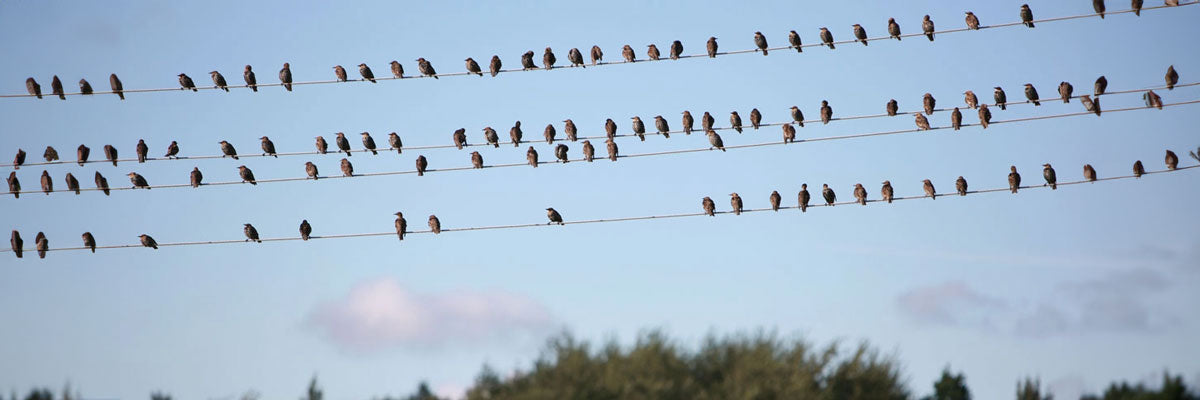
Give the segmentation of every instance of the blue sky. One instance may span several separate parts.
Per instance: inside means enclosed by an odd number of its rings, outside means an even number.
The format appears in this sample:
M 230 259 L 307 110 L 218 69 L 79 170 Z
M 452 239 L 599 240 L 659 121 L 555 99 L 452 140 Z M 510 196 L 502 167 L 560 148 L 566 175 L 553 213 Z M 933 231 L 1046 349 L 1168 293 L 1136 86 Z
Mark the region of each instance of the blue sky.
M 1109 183 L 1005 194 L 768 214 L 414 236 L 400 244 L 393 237 L 236 245 L 51 253 L 47 259 L 0 257 L 1 390 L 74 382 L 87 397 L 136 399 L 162 388 L 181 398 L 222 398 L 254 388 L 270 399 L 300 395 L 309 376 L 318 373 L 332 400 L 410 391 L 421 378 L 448 394 L 468 384 L 485 361 L 502 370 L 527 366 L 545 336 L 565 327 L 585 339 L 631 341 L 641 329 L 661 328 L 691 345 L 706 334 L 770 329 L 820 342 L 865 339 L 902 360 L 913 392 L 924 394 L 944 365 L 963 371 L 979 399 L 1008 398 L 1020 376 L 1041 376 L 1062 398 L 1101 388 L 1113 379 L 1141 379 L 1168 368 L 1200 383 L 1198 300 L 1200 234 L 1188 227 L 1198 216 L 1193 171 Z M 761 109 L 767 122 L 781 121 L 793 104 L 813 118 L 822 99 L 840 115 L 875 114 L 892 98 L 913 110 L 927 91 L 944 104 L 960 104 L 964 89 L 989 99 L 992 86 L 1003 86 L 1014 99 L 1028 81 L 1050 98 L 1061 80 L 1087 93 L 1095 77 L 1106 74 L 1112 91 L 1159 85 L 1168 64 L 1193 83 L 1200 60 L 1182 39 L 1200 34 L 1194 6 L 1158 11 L 938 36 L 795 52 L 512 74 L 298 87 L 295 91 L 168 93 L 42 100 L 4 99 L 0 111 L 0 155 L 24 148 L 34 160 L 48 144 L 68 156 L 82 142 L 97 156 L 105 143 L 130 156 L 139 137 L 158 155 L 175 139 L 185 155 L 216 153 L 222 139 L 251 154 L 264 134 L 282 151 L 310 151 L 313 136 L 345 131 L 358 148 L 357 132 L 399 132 L 407 145 L 449 144 L 452 130 L 465 127 L 474 143 L 485 125 L 504 133 L 518 119 L 534 139 L 546 124 L 573 118 L 582 134 L 597 135 L 609 117 L 627 134 L 629 117 L 663 115 L 676 127 L 680 110 L 710 111 L 724 127 L 730 110 Z M 791 203 L 801 183 L 828 183 L 846 198 L 860 181 L 877 197 L 878 183 L 890 179 L 899 195 L 919 194 L 923 178 L 947 192 L 960 174 L 977 187 L 1003 187 L 1009 164 L 1036 182 L 1042 163 L 1053 163 L 1061 180 L 1078 180 L 1082 163 L 1091 163 L 1102 177 L 1127 173 L 1134 159 L 1161 170 L 1164 148 L 1184 155 L 1196 146 L 1194 106 L 973 129 L 570 165 L 245 186 L 3 198 L 2 221 L 27 239 L 44 230 L 54 247 L 78 244 L 80 232 L 91 231 L 102 245 L 134 243 L 141 232 L 164 242 L 240 238 L 242 223 L 253 223 L 264 237 L 292 235 L 303 218 L 318 234 L 388 231 L 398 210 L 416 227 L 436 213 L 446 227 L 543 222 L 545 207 L 556 207 L 568 220 L 697 211 L 705 195 L 727 210 L 729 192 L 739 192 L 749 207 L 765 207 L 773 189 Z M 810 44 L 824 25 L 841 41 L 860 22 L 872 36 L 884 34 L 889 16 L 913 33 L 929 13 L 940 28 L 961 27 L 963 9 L 973 10 L 985 24 L 1016 21 L 1019 1 L 975 1 L 951 8 L 940 2 L 841 2 L 617 2 L 399 3 L 299 5 L 288 2 L 82 3 L 7 2 L 0 6 L 0 93 L 23 93 L 25 77 L 36 76 L 46 92 L 55 73 L 72 89 L 81 76 L 101 90 L 109 72 L 121 76 L 126 88 L 171 87 L 182 71 L 203 85 L 214 68 L 236 83 L 243 64 L 253 64 L 261 82 L 273 82 L 282 62 L 290 62 L 297 80 L 331 79 L 333 65 L 367 63 L 381 76 L 393 58 L 415 73 L 417 56 L 429 59 L 440 72 L 460 71 L 466 56 L 484 62 L 496 53 L 515 67 L 522 52 L 553 47 L 563 63 L 569 48 L 600 45 L 611 60 L 629 43 L 644 58 L 645 44 L 682 40 L 687 54 L 699 52 L 710 35 L 726 50 L 750 48 L 755 30 L 779 46 L 793 28 Z M 194 165 L 211 180 L 233 180 L 243 163 L 260 178 L 301 176 L 304 160 L 334 172 L 340 157 L 327 156 L 48 167 L 58 184 L 71 171 L 89 187 L 94 170 L 125 186 L 124 174 L 136 170 L 153 183 L 183 183 Z M 812 125 L 799 129 L 800 138 L 910 128 L 910 116 Z M 703 135 L 618 142 L 625 154 L 705 146 Z M 360 173 L 409 169 L 417 152 L 351 157 Z M 996 119 L 1079 111 L 1080 105 L 1049 102 L 994 111 Z M 1091 12 L 1089 1 L 1030 3 L 1038 18 Z M 434 166 L 469 166 L 467 150 L 422 151 Z M 755 143 L 779 138 L 779 128 L 722 134 L 727 144 Z M 524 161 L 523 148 L 478 149 L 489 163 Z M 1105 109 L 1139 105 L 1138 95 L 1105 97 Z M 1197 99 L 1195 88 L 1161 92 L 1166 102 Z M 26 188 L 34 188 L 42 167 L 18 171 Z M 934 125 L 946 124 L 947 113 L 932 115 Z M 534 146 L 550 159 L 549 145 Z

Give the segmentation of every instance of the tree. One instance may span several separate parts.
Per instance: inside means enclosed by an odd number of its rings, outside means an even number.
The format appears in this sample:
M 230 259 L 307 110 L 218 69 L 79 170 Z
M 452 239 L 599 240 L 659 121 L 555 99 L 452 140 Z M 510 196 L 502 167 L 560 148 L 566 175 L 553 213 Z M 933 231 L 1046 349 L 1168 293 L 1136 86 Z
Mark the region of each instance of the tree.
M 25 400 L 54 400 L 52 391 L 48 388 L 34 388 L 25 396 Z
M 934 382 L 934 393 L 922 399 L 925 400 L 970 400 L 971 396 L 970 392 L 965 382 L 965 377 L 961 372 L 956 375 L 951 373 L 948 366 L 942 372 L 941 378 Z
M 1041 393 L 1040 379 L 1027 378 L 1026 378 L 1018 382 L 1016 395 L 1018 400 L 1052 400 L 1053 396 L 1047 393 L 1044 397 Z
M 151 400 L 172 400 L 172 396 L 168 393 L 167 393 L 160 391 L 156 391 L 151 393 Z
M 426 381 L 421 381 L 418 385 L 418 387 L 414 393 L 406 397 L 405 396 L 405 400 L 441 400 L 441 398 L 437 397 L 430 389 Z
M 316 375 L 314 374 L 309 383 L 307 390 L 306 396 L 301 398 L 301 400 L 323 400 L 323 390 L 319 387 Z
M 1200 400 L 1200 396 L 1189 390 L 1183 382 L 1182 376 L 1172 376 L 1164 370 L 1162 387 L 1157 391 L 1149 389 L 1142 383 L 1132 385 L 1125 381 L 1111 383 L 1104 393 L 1102 397 L 1091 394 L 1083 396 L 1080 400 L 1196 400 Z

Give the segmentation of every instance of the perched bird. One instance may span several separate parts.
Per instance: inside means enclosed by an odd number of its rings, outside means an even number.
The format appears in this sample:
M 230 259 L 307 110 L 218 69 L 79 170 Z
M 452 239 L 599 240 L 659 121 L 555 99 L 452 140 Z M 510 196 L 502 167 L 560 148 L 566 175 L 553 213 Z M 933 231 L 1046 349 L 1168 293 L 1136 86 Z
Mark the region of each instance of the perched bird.
M 397 216 L 394 223 L 398 239 L 402 241 L 407 230 L 407 221 L 403 216 L 403 212 L 397 212 L 393 215 Z
M 805 212 L 811 200 L 810 194 L 807 190 L 807 184 L 802 184 L 801 192 L 798 192 L 798 206 L 801 211 Z
M 144 163 L 148 156 L 148 146 L 143 139 L 139 139 L 139 140 L 135 148 L 137 159 L 139 163 Z
M 97 188 L 103 192 L 106 196 L 110 195 L 110 189 L 106 178 L 97 171 L 95 174 L 94 179 Z
M 864 28 L 859 24 L 853 24 L 853 32 L 856 39 L 860 42 L 866 46 L 868 45 L 867 39 L 867 35 Z
M 617 127 L 614 121 L 610 118 L 606 119 L 605 126 L 605 130 L 607 138 L 611 139 L 615 138 Z
M 305 167 L 306 173 L 308 177 L 314 180 L 319 180 L 319 171 L 316 165 L 310 161 L 305 163 Z
M 543 59 L 543 64 L 546 70 L 551 70 L 556 61 L 556 58 L 552 51 L 550 47 L 547 47 L 544 52 Z
M 795 30 L 790 30 L 788 40 L 791 47 L 795 48 L 799 52 L 803 52 L 803 46 L 801 41 L 801 37 L 799 35 Z
M 243 231 L 246 237 L 247 237 L 247 241 L 251 241 L 260 243 L 262 242 L 256 229 L 252 224 L 246 223 L 244 226 Z
M 328 145 L 325 139 L 321 136 L 317 136 L 315 139 L 315 144 L 318 154 L 327 154 L 328 149 Z
M 559 212 L 558 212 L 553 208 L 546 208 L 547 214 L 549 221 L 548 225 L 551 224 L 556 223 L 560 225 L 564 224 L 563 220 Z
M 157 250 L 158 246 L 155 240 L 151 236 L 142 233 L 139 237 L 141 243 L 144 247 L 148 247 Z
M 81 79 L 79 82 L 80 93 L 84 95 L 91 95 L 95 92 L 93 88 L 87 80 Z
M 892 99 L 887 102 L 886 107 L 886 114 L 889 116 L 893 116 L 897 115 L 898 111 L 898 102 L 894 99 Z
M 1105 13 L 1105 4 L 1104 0 L 1092 0 L 1094 10 L 1098 13 L 1101 18 L 1104 19 Z
M 14 169 L 19 169 L 19 167 L 25 163 L 27 154 L 22 149 L 18 149 L 18 150 L 14 158 L 13 165 Z
M 404 70 L 402 64 L 395 60 L 390 62 L 390 68 L 394 78 L 399 79 L 404 78 Z
M 1179 160 L 1177 156 L 1174 152 L 1170 150 L 1166 150 L 1165 161 L 1166 166 L 1168 170 L 1176 170 L 1178 165 Z
M 538 165 L 538 154 L 532 145 L 527 149 L 526 157 L 528 162 L 532 167 L 536 168 Z
M 471 156 L 472 168 L 477 169 L 483 169 L 483 160 L 481 154 L 477 151 L 472 151 Z
M 790 108 L 792 117 L 794 122 L 796 122 L 799 127 L 804 127 L 804 117 L 802 112 L 797 106 L 793 106 Z
M 87 162 L 90 155 L 90 148 L 82 144 L 77 148 L 77 161 L 78 165 L 82 166 Z
M 826 27 L 822 27 L 819 31 L 819 36 L 822 42 L 831 49 L 835 49 L 834 40 L 832 34 Z
M 1138 160 L 1134 163 L 1133 168 L 1134 177 L 1139 178 L 1146 173 L 1145 172 L 1143 165 L 1140 160 Z
M 1043 176 L 1046 182 L 1052 189 L 1052 190 L 1056 190 L 1057 186 L 1056 176 L 1055 171 L 1049 163 L 1043 165 Z
M 340 151 L 344 152 L 348 157 L 352 155 L 349 143 L 343 132 L 337 132 L 336 134 L 335 143 Z
M 547 124 L 546 128 L 544 130 L 543 134 L 544 138 L 548 144 L 552 144 L 556 136 L 557 131 L 555 127 L 551 124 Z
M 1097 178 L 1096 172 L 1094 168 L 1089 164 L 1085 164 L 1083 167 L 1083 175 L 1085 180 L 1094 182 Z
M 179 148 L 177 141 L 172 141 L 168 146 L 167 151 L 163 157 L 169 159 L 174 158 L 178 158 Z
M 533 56 L 535 55 L 533 51 L 528 51 L 522 54 L 521 61 L 523 70 L 532 70 L 537 68 L 533 60 Z
M 52 88 L 52 94 L 58 96 L 62 100 L 66 100 L 63 86 L 61 80 L 55 74 L 52 78 L 51 86 Z
M 923 104 L 924 110 L 927 115 L 932 115 L 935 109 L 936 104 L 936 100 L 930 93 L 926 93 L 923 97 Z
M 931 19 L 929 15 L 924 15 L 922 25 L 923 32 L 927 37 L 930 42 L 934 41 L 935 30 L 935 26 Z
M 564 124 L 564 132 L 568 140 L 573 142 L 578 140 L 577 137 L 577 128 L 572 119 L 563 120 Z
M 222 158 L 227 156 L 231 157 L 235 160 L 239 159 L 238 158 L 236 150 L 233 145 L 223 140 L 219 142 L 223 154 Z M 106 151 L 107 153 L 107 146 Z
M 958 107 L 956 107 L 952 110 L 951 117 L 952 128 L 957 131 L 961 128 L 963 116 Z
M 856 183 L 853 190 L 853 195 L 860 204 L 865 206 L 867 203 L 867 190 L 863 187 L 861 183 Z
M 110 74 L 110 85 L 111 89 L 114 93 L 118 95 L 121 100 L 125 99 L 123 92 L 123 86 L 121 82 L 118 77 L 114 74 Z
M 964 100 L 967 106 L 973 109 L 978 108 L 978 99 L 976 95 L 972 91 L 968 90 L 968 91 L 964 92 Z
M 705 132 L 712 147 L 719 149 L 724 152 L 726 151 L 722 140 L 720 136 L 715 131 L 709 130 Z
M 632 48 L 628 45 L 624 45 L 622 52 L 623 57 L 626 62 L 636 62 L 636 56 Z
M 702 116 L 701 123 L 702 121 L 702 128 L 707 131 L 708 130 L 712 130 L 715 122 L 715 120 L 710 113 L 706 111 Z
M 377 83 L 372 71 L 365 63 L 361 63 L 357 66 L 359 67 L 359 72 L 361 76 L 364 80 L 370 81 L 372 83 Z
M 764 35 L 760 32 L 755 32 L 754 39 L 755 44 L 758 49 L 762 52 L 764 56 L 768 54 L 768 44 L 766 39 Z
M 193 81 L 190 77 L 182 73 L 178 75 L 178 79 L 182 89 L 187 90 L 189 89 L 195 92 L 198 91 Z
M 42 99 L 42 93 L 41 89 L 40 84 L 38 84 L 34 78 L 30 77 L 26 81 L 26 87 L 29 94 L 35 96 L 39 99 Z
M 681 113 L 682 115 L 682 124 L 683 130 L 686 135 L 690 135 L 693 129 L 694 123 L 694 119 L 690 112 L 686 110 Z
M 11 248 L 14 254 L 18 258 L 23 258 L 23 240 L 17 230 L 13 230 L 10 240 Z
M 190 174 L 190 184 L 192 188 L 196 188 L 202 185 L 203 176 L 201 172 L 198 167 L 194 167 Z
M 682 56 L 683 48 L 681 41 L 677 40 L 672 42 L 670 49 L 669 56 L 672 60 L 677 60 Z
M 1006 106 L 1007 100 L 1006 94 L 1001 87 L 994 87 L 994 99 L 996 103 L 1000 108 L 1002 110 L 1006 110 Z
M 894 18 L 888 18 L 888 30 L 890 37 L 895 39 L 899 41 L 901 40 L 901 31 L 899 26 L 896 22 Z
M 980 121 L 980 124 L 985 130 L 990 122 L 990 120 L 992 115 L 986 104 L 981 104 L 978 113 Z
M 1164 0 L 1164 5 L 1167 6 L 1178 6 L 1180 5 L 1179 0 Z
M 655 125 L 657 132 L 665 138 L 669 138 L 670 127 L 668 123 L 660 114 L 655 117 Z
M 965 21 L 968 29 L 975 30 L 979 30 L 979 20 L 973 12 L 968 11 L 964 13 L 966 14 Z
M 751 109 L 750 117 L 751 125 L 756 131 L 761 125 L 762 116 L 757 108 Z
M 489 126 L 483 129 L 485 136 L 486 142 L 494 146 L 494 148 L 499 148 L 498 136 L 497 132 Z
M 419 155 L 416 159 L 415 162 L 417 174 L 418 176 L 422 176 L 426 170 L 428 165 L 427 159 L 423 155 Z
M 831 108 L 826 100 L 822 100 L 820 108 L 820 117 L 823 124 L 828 124 L 832 117 L 833 112 Z
M 305 241 L 309 240 L 312 230 L 311 226 L 306 219 L 302 221 L 299 227 L 299 231 L 301 236 L 301 239 Z
M 263 151 L 263 156 L 271 155 L 277 158 L 278 156 L 276 152 L 275 147 L 273 143 L 267 136 L 260 137 L 261 147 Z
M 1178 74 L 1172 64 L 1168 69 L 1165 76 L 1166 86 L 1169 90 L 1173 90 L 1174 86 L 1178 83 L 1179 78 Z
M 38 254 L 39 258 L 44 259 L 46 254 L 49 250 L 48 240 L 43 232 L 38 232 L 35 238 L 35 248 Z
M 344 177 L 350 177 L 354 175 L 353 170 L 353 166 L 351 162 L 349 162 L 347 158 L 343 158 L 340 162 L 340 168 L 342 172 Z
M 89 232 L 84 232 L 81 236 L 83 243 L 83 247 L 90 249 L 92 253 L 95 253 L 96 247 L 96 242 L 94 236 Z
M 660 56 L 660 52 L 655 44 L 649 44 L 647 51 L 647 55 L 650 60 L 655 61 L 659 60 Z
M 332 67 L 335 72 L 336 80 L 340 82 L 345 82 L 348 80 L 346 70 L 340 65 L 336 65 Z
M 41 176 L 41 187 L 43 192 L 48 196 L 53 190 L 53 183 L 52 179 L 48 173 L 48 171 L 44 170 Z
M 452 137 L 453 142 L 456 148 L 460 150 L 467 144 L 467 140 L 465 132 L 465 128 L 459 128 L 453 132 Z
M 502 61 L 498 56 L 494 55 L 491 60 L 489 66 L 489 72 L 492 77 L 495 77 L 499 73 L 502 68 Z
M 290 69 L 290 64 L 285 62 L 282 69 L 279 72 L 279 77 L 280 81 L 284 87 L 288 92 L 292 91 L 292 75 Z
M 1098 116 L 1100 116 L 1102 111 L 1099 105 L 1099 97 L 1094 102 L 1089 95 L 1080 95 L 1080 101 L 1085 108 L 1085 110 L 1093 112 Z
M 1102 75 L 1095 81 L 1094 86 L 1094 95 L 1098 97 L 1105 93 L 1108 83 L 1106 77 Z
M 515 147 L 519 147 L 523 134 L 520 121 L 516 121 L 514 125 L 510 130 L 510 138 Z
M 571 48 L 568 53 L 568 60 L 572 66 L 576 66 L 585 68 L 584 64 L 584 60 L 581 53 L 578 48 Z
M 706 215 L 711 216 L 715 216 L 715 204 L 711 198 L 706 196 L 702 200 L 702 206 Z M 16 231 L 13 232 L 16 233 Z
M 773 211 L 777 212 L 780 207 L 781 201 L 781 196 L 778 191 L 773 191 L 769 197 L 769 201 L 771 205 Z
M 1135 14 L 1135 16 L 1140 16 L 1140 12 L 1143 4 L 1143 0 L 1131 0 L 1131 7 L 1133 10 Z
M 1030 28 L 1034 28 L 1033 17 L 1032 12 L 1028 4 L 1023 4 L 1020 8 L 1020 17 L 1023 24 Z
M 826 205 L 831 206 L 835 205 L 836 197 L 835 193 L 827 184 L 823 184 L 822 195 L 826 202 Z
M 563 144 L 558 144 L 555 148 L 555 155 L 558 160 L 563 163 L 569 162 L 568 155 L 569 150 L 567 145 Z
M 1154 107 L 1160 110 L 1163 108 L 1162 98 L 1151 90 L 1142 95 L 1147 107 Z
M 438 80 L 437 74 L 431 63 L 423 58 L 419 58 L 416 60 L 418 63 L 418 68 L 421 74 L 425 76 L 432 77 Z
M 782 125 L 783 141 L 785 144 L 794 142 L 796 137 L 796 131 L 794 127 L 793 127 L 791 123 L 786 123 Z
M 435 215 L 430 215 L 428 219 L 428 225 L 434 234 L 440 234 L 441 230 L 441 226 L 440 221 Z
M 378 155 L 378 154 L 375 142 L 368 132 L 361 132 L 360 135 L 365 149 L 370 151 L 374 155 Z
M 77 196 L 81 193 L 79 182 L 71 173 L 66 173 L 65 180 L 67 185 L 68 191 L 74 191 Z
M 390 148 L 396 150 L 398 154 L 402 154 L 402 142 L 400 136 L 395 132 L 390 132 L 388 141 Z
M 923 180 L 923 185 L 925 194 L 935 200 L 936 200 L 936 193 L 933 183 L 928 179 Z
M 7 181 L 10 193 L 15 197 L 13 198 L 19 198 L 21 189 L 20 183 L 15 171 L 12 171 L 8 177 L 7 176 Z
M 1068 82 L 1064 81 L 1059 84 L 1058 91 L 1060 96 L 1064 103 L 1069 103 L 1069 100 L 1072 96 L 1073 90 L 1073 86 Z
M 915 113 L 915 123 L 919 131 L 920 130 L 931 130 L 931 127 L 928 120 L 924 115 L 919 113 Z
M 210 71 L 210 76 L 215 86 L 216 87 L 225 91 L 229 92 L 228 86 L 226 81 L 222 74 L 219 73 L 219 71 Z
M 603 62 L 603 53 L 600 47 L 593 45 L 590 51 L 590 57 L 592 65 L 596 65 L 599 62 Z
M 255 74 L 249 64 L 244 67 L 243 77 L 247 87 L 252 88 L 252 91 L 257 92 L 257 82 Z
M 129 177 L 134 189 L 141 188 L 147 189 L 147 190 L 151 189 L 147 181 L 144 177 L 139 174 L 132 172 L 126 175 Z
M 619 150 L 617 145 L 613 139 L 606 139 L 606 148 L 609 160 L 614 162 L 617 161 L 618 155 L 618 150 Z
M 1035 87 L 1029 83 L 1024 84 L 1025 88 L 1024 92 L 1027 99 L 1035 105 L 1033 106 L 1040 106 L 1039 97 Z
M 51 162 L 59 160 L 59 156 L 56 150 L 51 146 L 47 146 L 43 153 L 43 157 L 47 162 Z
M 1017 171 L 1015 166 L 1010 166 L 1010 173 L 1008 176 L 1008 180 L 1011 193 L 1017 193 L 1020 186 L 1021 180 L 1021 176 Z
M 893 200 L 894 196 L 894 190 L 889 180 L 885 180 L 882 184 L 881 191 L 881 195 L 883 200 L 890 204 Z
M 582 141 L 583 148 L 583 152 L 584 158 L 586 162 L 593 162 L 594 158 L 595 150 L 592 144 L 587 140 Z
M 707 54 L 710 58 L 714 58 L 717 54 L 718 48 L 717 38 L 711 36 L 706 43 L 706 48 Z
M 238 167 L 239 173 L 240 178 L 242 179 L 243 183 L 249 183 L 252 185 L 256 185 L 255 178 L 252 171 L 248 168 L 243 165 Z
M 735 192 L 730 194 L 731 198 L 730 200 L 732 209 L 735 215 L 740 215 L 742 211 L 743 207 L 743 202 L 739 195 Z
M 742 133 L 742 121 L 739 114 L 735 111 L 732 111 L 730 117 L 731 128 L 738 132 L 738 133 Z

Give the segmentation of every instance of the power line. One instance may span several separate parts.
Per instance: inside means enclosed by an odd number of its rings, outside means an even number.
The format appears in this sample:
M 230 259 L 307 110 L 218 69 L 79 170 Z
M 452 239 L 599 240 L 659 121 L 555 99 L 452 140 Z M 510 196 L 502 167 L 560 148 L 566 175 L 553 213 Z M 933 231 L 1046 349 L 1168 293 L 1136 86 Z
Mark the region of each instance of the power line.
M 253 153 L 237 155 L 240 157 L 255 158 L 262 157 L 281 157 L 343 154 L 345 151 L 333 151 L 323 154 L 316 151 L 306 152 L 278 152 L 274 154 Z M 228 158 L 222 155 L 199 155 L 201 156 L 157 157 L 147 157 L 145 161 L 183 161 Z M 1165 85 L 1118 91 L 1107 91 L 1101 96 L 1141 93 L 1151 90 L 1167 89 Z M 443 149 L 458 148 L 455 144 L 439 145 L 401 146 L 402 151 Z M 888 113 L 830 118 L 830 122 L 891 117 Z M 56 161 L 24 163 L 19 167 L 26 167 L 52 165 L 79 165 L 78 161 L 60 160 Z M 607 139 L 608 135 L 595 135 L 591 136 L 578 136 L 576 141 L 580 140 Z M 486 142 L 465 143 L 462 148 L 494 146 Z M 763 123 L 759 127 L 769 127 L 796 123 L 794 120 L 785 122 Z M 111 159 L 93 158 L 88 160 L 83 164 L 98 163 L 112 163 Z M 1033 104 L 1029 100 L 1002 103 L 1006 106 Z M 1173 85 L 1174 89 L 1197 86 L 1200 82 Z M 913 110 L 911 111 L 898 111 L 895 116 L 910 115 L 924 110 Z M 635 134 L 615 134 L 613 138 L 632 138 L 639 136 Z M 649 136 L 663 136 L 656 130 L 647 130 L 644 135 Z M 666 131 L 667 135 L 685 134 L 684 129 Z M 948 112 L 956 107 L 934 108 L 934 112 Z M 117 163 L 137 162 L 136 158 L 118 159 Z M 807 124 L 821 123 L 820 119 L 806 119 L 802 123 Z M 521 142 L 533 144 L 546 141 L 532 138 Z M 352 149 L 349 153 L 365 153 L 373 151 L 366 149 Z M 563 137 L 556 136 L 553 142 L 573 142 Z M 732 130 L 732 127 L 713 127 L 714 131 Z M 377 147 L 375 151 L 384 152 L 395 150 L 390 148 Z M 510 140 L 496 143 L 503 147 L 514 143 Z M 1039 99 L 1039 101 L 1051 101 L 1061 99 L 1061 97 Z M 985 103 L 990 107 L 999 107 L 1000 103 Z M 10 164 L 2 164 L 0 168 L 15 168 Z M 1077 99 L 1087 94 L 1069 96 L 1070 99 Z M 530 131 L 531 136 L 538 132 Z M 653 120 L 649 121 L 652 128 Z M 694 131 L 703 131 L 701 128 Z
M 911 129 L 872 132 L 804 139 L 798 139 L 791 144 L 797 143 L 840 140 L 856 138 L 923 132 L 948 129 L 952 126 L 936 126 L 927 130 Z M 1090 111 L 991 121 L 989 125 L 1052 119 L 1094 114 Z M 711 151 L 717 150 L 711 147 L 621 155 L 617 158 L 634 158 Z M 318 176 L 319 179 L 331 179 L 416 174 L 416 170 L 366 173 L 356 173 L 351 176 L 332 175 L 326 176 Z M 788 144 L 781 141 L 724 146 L 724 149 L 736 149 L 784 145 Z M 313 180 L 307 177 L 294 177 L 290 178 L 256 179 L 256 183 L 268 183 Z M 469 166 L 465 167 L 437 168 L 426 169 L 424 173 L 470 170 L 475 168 Z M 529 166 L 528 162 L 516 163 L 484 165 L 483 169 Z M 200 186 L 234 185 L 245 184 L 241 181 L 224 181 L 218 182 L 204 183 Z M 1149 109 L 1150 107 L 1141 106 L 1109 110 L 1104 112 L 1111 113 Z M 1173 103 L 1163 104 L 1163 108 L 1183 105 L 1198 104 L 1200 99 Z M 150 188 L 188 188 L 191 184 L 169 184 L 167 185 L 151 185 Z M 137 188 L 122 186 L 111 186 L 109 190 L 138 190 Z M 39 189 L 17 192 L 22 195 L 45 193 Z M 539 161 L 537 165 L 559 164 L 559 161 Z M 52 193 L 73 192 L 73 190 L 59 188 L 52 191 Z M 99 188 L 81 188 L 80 191 L 101 191 Z M 980 124 L 963 123 L 961 127 L 974 127 Z M 567 160 L 571 162 L 585 162 L 583 158 Z M 606 158 L 599 155 L 598 159 Z
M 566 221 L 562 225 L 574 225 L 604 223 L 705 216 L 704 212 L 657 215 Z M 441 227 L 440 232 L 456 232 L 544 227 L 553 226 L 545 223 L 526 223 L 518 224 L 452 228 Z M 239 240 L 218 240 L 156 243 L 160 247 L 230 244 L 245 243 L 249 240 L 241 239 Z M 388 232 L 360 233 L 309 236 L 311 240 L 386 236 L 396 236 L 395 230 Z M 1096 179 L 1095 181 L 1083 180 L 1056 183 L 1057 186 L 1067 186 L 1088 183 L 1103 182 L 1139 178 L 1134 175 L 1123 175 Z M 1000 187 L 977 190 L 968 190 L 966 194 L 976 194 L 1006 192 L 1010 191 L 1010 187 Z M 1183 171 L 1200 167 L 1200 164 L 1169 170 L 1146 171 L 1144 175 L 1149 175 Z M 141 248 L 141 244 L 96 246 L 97 249 Z M 261 242 L 274 242 L 303 240 L 299 237 L 280 237 L 276 238 L 262 238 Z M 928 194 L 915 196 L 893 197 L 892 201 L 914 200 L 928 198 Z M 61 247 L 47 250 L 54 251 L 91 250 L 86 247 Z M 770 208 L 743 209 L 740 213 L 748 213 L 774 211 Z M 1020 190 L 1047 188 L 1048 184 L 1019 186 Z M 406 231 L 404 235 L 429 234 L 432 230 L 418 230 L 414 231 Z M 830 207 L 822 202 L 808 204 L 807 208 Z M 948 192 L 938 197 L 950 198 L 959 197 L 956 192 Z M 858 204 L 857 200 L 832 203 L 836 205 L 847 205 Z M 798 209 L 800 206 L 780 206 L 780 210 Z M 732 211 L 718 211 L 714 214 L 723 215 L 736 214 Z M 880 203 L 885 201 L 878 199 L 867 199 L 866 203 Z M 820 199 L 819 188 L 814 195 L 814 199 Z M 11 252 L 11 249 L 0 249 L 0 252 Z M 27 252 L 33 252 L 35 249 L 23 249 Z
M 434 77 L 471 76 L 471 72 L 457 72 L 436 74 L 432 76 L 415 75 L 398 78 L 386 76 L 375 77 L 375 81 L 399 80 Z M 1093 17 L 1098 17 L 1099 12 L 1067 16 L 1031 20 L 1035 23 L 1045 23 Z M 366 82 L 366 79 L 350 79 L 346 82 L 336 80 L 298 81 L 289 84 L 293 86 L 346 83 L 351 82 Z M 123 93 L 136 93 L 186 91 L 183 87 L 170 87 L 168 88 L 133 89 L 122 90 Z M 818 41 L 798 46 L 767 47 L 769 51 L 823 47 L 827 45 Z M 625 64 L 670 60 L 670 58 L 661 58 L 657 60 L 646 59 L 631 61 L 622 61 L 599 62 L 590 66 Z M 989 25 L 982 25 L 976 30 L 981 30 L 1020 26 L 1024 23 L 1020 21 Z M 751 49 L 717 52 L 717 56 L 758 53 L 760 49 Z M 956 28 L 932 32 L 936 34 L 963 32 L 973 30 L 966 28 Z M 23 98 L 36 96 L 31 94 L 0 94 L 0 98 Z M 679 59 L 709 58 L 706 52 L 702 54 L 680 55 Z M 1131 9 L 1105 12 L 1105 16 L 1135 12 Z M 283 86 L 283 83 L 257 83 L 255 87 L 272 87 Z M 860 41 L 856 39 L 831 42 L 835 45 L 853 44 Z M 866 41 L 891 40 L 890 36 L 867 37 Z M 922 32 L 898 35 L 902 38 L 917 37 L 926 35 Z M 498 73 L 523 72 L 527 69 L 500 69 Z M 1141 8 L 1144 11 L 1173 7 L 1164 5 Z M 221 90 L 215 86 L 196 86 L 195 89 L 204 90 Z M 112 91 L 93 91 L 93 95 L 116 94 Z M 1187 2 L 1180 2 L 1179 7 L 1197 4 L 1200 0 Z M 228 89 L 249 89 L 249 86 L 229 85 Z M 548 69 L 576 68 L 569 65 L 559 65 Z M 67 96 L 84 95 L 79 92 L 63 93 Z M 546 70 L 544 67 L 530 70 Z

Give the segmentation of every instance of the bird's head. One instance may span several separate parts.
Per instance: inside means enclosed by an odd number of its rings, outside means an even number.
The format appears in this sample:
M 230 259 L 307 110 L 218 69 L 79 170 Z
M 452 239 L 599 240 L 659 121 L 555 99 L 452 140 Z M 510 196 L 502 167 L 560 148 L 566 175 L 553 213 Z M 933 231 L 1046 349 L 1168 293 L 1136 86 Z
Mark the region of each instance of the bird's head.
M 401 212 L 397 212 L 392 215 L 394 215 L 398 217 L 403 217 L 403 213 Z
M 1047 168 L 1051 168 L 1051 164 L 1047 163 L 1042 165 L 1044 166 L 1042 167 Z
M 360 63 L 357 67 L 364 68 L 368 66 L 364 63 Z
M 210 75 L 211 75 L 215 76 L 219 74 L 219 72 L 217 71 L 210 71 Z
M 252 70 L 252 66 L 250 65 L 246 65 L 244 68 L 245 71 L 250 71 Z
M 270 139 L 266 136 L 263 136 L 259 139 L 263 141 L 267 141 Z
M 886 186 L 890 186 L 890 181 L 888 180 L 886 180 L 881 183 Z

